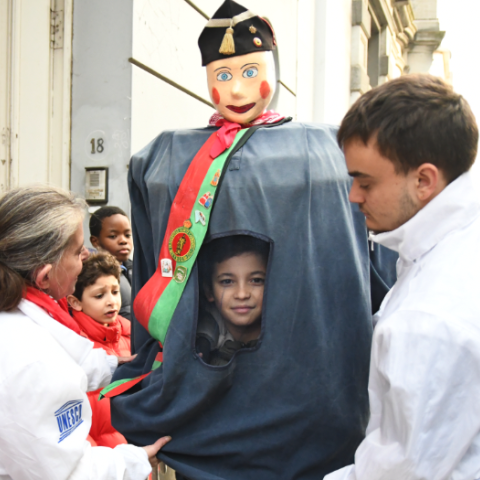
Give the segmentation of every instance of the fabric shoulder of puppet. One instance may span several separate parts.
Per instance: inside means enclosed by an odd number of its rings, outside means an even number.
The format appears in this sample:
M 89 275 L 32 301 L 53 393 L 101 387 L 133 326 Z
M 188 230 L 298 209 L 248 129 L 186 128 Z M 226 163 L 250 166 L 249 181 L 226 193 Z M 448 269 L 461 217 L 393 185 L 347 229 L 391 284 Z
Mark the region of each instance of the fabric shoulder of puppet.
M 211 127 L 197 129 L 165 131 L 132 157 L 128 175 L 129 190 L 132 208 L 132 227 L 135 246 L 135 263 L 133 271 L 132 299 L 153 274 L 158 263 L 158 256 L 168 221 L 170 209 L 180 184 L 193 158 L 208 139 L 218 129 Z M 349 179 L 342 159 L 343 155 L 336 142 L 336 126 L 289 122 L 281 125 L 265 126 L 259 127 L 234 157 L 243 157 L 246 162 L 252 162 L 256 165 L 254 173 L 263 178 L 266 171 L 278 168 L 276 159 L 283 158 L 291 171 L 309 171 L 313 163 L 319 166 L 323 159 L 333 158 L 346 183 Z M 149 337 L 147 332 L 137 322 L 133 322 L 132 351 L 137 351 Z M 239 168 L 240 158 L 234 158 L 228 170 L 234 171 Z M 288 175 L 288 171 L 281 174 Z

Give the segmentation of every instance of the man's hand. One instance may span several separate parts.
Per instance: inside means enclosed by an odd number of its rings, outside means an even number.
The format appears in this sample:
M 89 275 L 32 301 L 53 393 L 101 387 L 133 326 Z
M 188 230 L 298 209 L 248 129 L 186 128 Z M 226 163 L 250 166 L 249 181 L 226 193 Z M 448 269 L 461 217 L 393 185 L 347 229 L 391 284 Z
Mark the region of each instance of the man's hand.
M 171 436 L 166 436 L 168 437 L 163 437 L 156 441 L 154 444 L 142 447 L 147 453 L 152 468 L 158 467 L 159 461 L 156 456 L 156 455 L 161 448 L 171 440 Z
M 137 355 L 136 353 L 135 355 L 131 356 L 117 357 L 118 359 L 118 365 L 120 365 L 131 362 Z

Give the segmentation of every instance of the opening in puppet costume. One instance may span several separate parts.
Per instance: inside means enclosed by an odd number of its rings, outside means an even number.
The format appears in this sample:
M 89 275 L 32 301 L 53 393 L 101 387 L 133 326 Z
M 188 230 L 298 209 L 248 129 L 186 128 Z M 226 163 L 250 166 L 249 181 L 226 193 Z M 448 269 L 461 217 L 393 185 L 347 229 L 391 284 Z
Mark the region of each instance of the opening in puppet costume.
M 269 59 L 275 42 L 269 24 L 231 0 L 226 0 L 202 33 L 199 43 L 209 79 L 209 88 L 218 110 L 208 128 L 164 132 L 132 159 L 129 174 L 135 254 L 133 275 L 135 360 L 117 370 L 114 384 L 103 393 L 112 397 L 112 424 L 132 443 L 145 445 L 168 433 L 174 439 L 160 451 L 160 458 L 182 475 L 193 480 L 316 480 L 352 461 L 355 450 L 363 437 L 369 414 L 367 386 L 372 328 L 371 314 L 388 290 L 397 256 L 379 248 L 369 249 L 364 215 L 348 201 L 350 182 L 342 153 L 336 142 L 336 127 L 288 122 L 282 115 L 266 111 L 275 85 L 270 83 Z M 265 240 L 270 247 L 261 318 L 261 334 L 255 347 L 238 350 L 224 365 L 216 366 L 204 361 L 197 352 L 197 328 L 202 291 L 200 248 L 208 249 L 208 240 L 233 235 L 248 235 Z M 226 44 L 234 43 L 236 53 L 219 53 L 225 34 L 233 36 Z
M 200 284 L 198 321 L 196 336 L 196 351 L 204 362 L 211 365 L 220 366 L 228 364 L 237 352 L 251 350 L 258 346 L 261 332 L 261 320 L 265 283 L 267 279 L 267 268 L 269 245 L 266 241 L 247 235 L 235 235 L 214 239 L 203 247 L 199 257 Z

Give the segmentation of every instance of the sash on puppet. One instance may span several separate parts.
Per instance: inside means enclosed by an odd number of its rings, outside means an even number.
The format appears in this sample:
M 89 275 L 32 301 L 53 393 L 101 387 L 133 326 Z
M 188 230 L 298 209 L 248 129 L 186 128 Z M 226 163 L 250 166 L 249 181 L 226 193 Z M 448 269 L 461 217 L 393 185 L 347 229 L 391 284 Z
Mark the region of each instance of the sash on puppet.
M 159 453 L 159 457 L 178 472 L 191 480 L 292 480 L 315 480 L 353 461 L 354 451 L 363 438 L 369 415 L 367 390 L 373 313 L 390 287 L 396 255 L 382 249 L 369 250 L 364 214 L 348 201 L 350 182 L 342 153 L 336 143 L 336 127 L 293 123 L 253 126 L 248 135 L 240 132 L 247 141 L 239 141 L 230 149 L 210 212 L 205 241 L 228 235 L 251 235 L 270 243 L 260 334 L 256 347 L 238 350 L 224 367 L 205 363 L 195 350 L 200 290 L 197 263 L 191 264 L 161 347 L 135 319 L 133 323 L 133 344 L 138 358 L 118 369 L 113 380 L 137 379 L 137 384 L 111 400 L 112 424 L 133 444 L 146 445 L 167 434 L 174 438 Z M 129 175 L 135 255 L 133 278 L 134 296 L 153 277 L 160 264 L 174 198 L 193 160 L 215 131 L 212 127 L 204 129 L 164 132 L 132 159 Z M 242 54 L 244 46 L 235 37 L 242 24 L 233 25 L 235 16 L 247 17 L 244 36 L 253 35 L 256 40 L 269 26 L 242 8 L 231 16 L 237 53 Z M 223 23 L 218 21 L 219 41 L 224 37 Z M 217 59 L 204 54 L 204 65 Z M 264 38 L 262 45 L 272 48 Z M 241 7 L 229 0 L 224 3 Z

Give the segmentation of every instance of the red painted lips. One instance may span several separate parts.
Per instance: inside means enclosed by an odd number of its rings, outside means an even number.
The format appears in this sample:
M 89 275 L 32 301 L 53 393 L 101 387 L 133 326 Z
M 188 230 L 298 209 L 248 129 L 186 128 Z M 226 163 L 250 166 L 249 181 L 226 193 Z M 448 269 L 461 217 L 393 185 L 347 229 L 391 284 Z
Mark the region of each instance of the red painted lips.
M 255 105 L 255 103 L 251 103 L 246 105 L 238 107 L 237 106 L 229 105 L 226 107 L 230 110 L 236 113 L 241 113 L 239 114 L 245 113 L 252 109 Z

